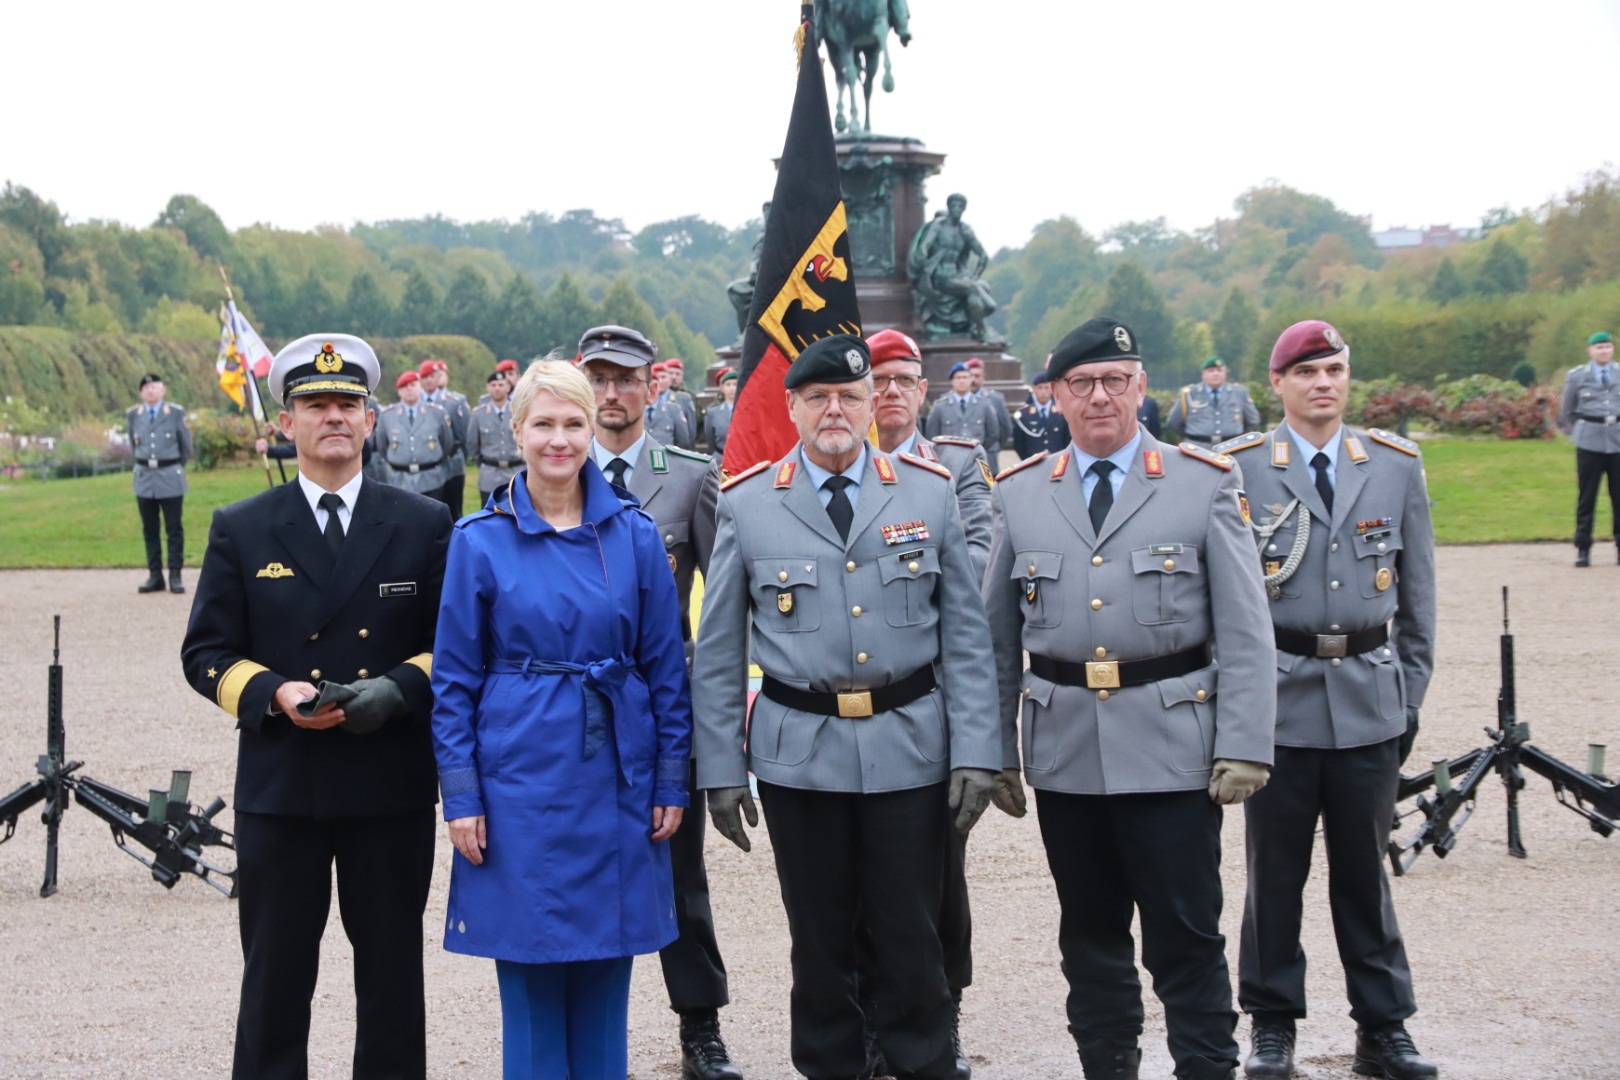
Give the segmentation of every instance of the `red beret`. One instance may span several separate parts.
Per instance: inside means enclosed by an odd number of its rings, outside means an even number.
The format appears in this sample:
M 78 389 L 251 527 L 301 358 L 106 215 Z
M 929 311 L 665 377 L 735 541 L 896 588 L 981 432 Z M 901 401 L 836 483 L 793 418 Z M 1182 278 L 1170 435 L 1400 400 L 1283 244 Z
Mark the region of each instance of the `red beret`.
M 657 362 L 651 365 L 652 374 L 657 375 L 662 373 L 667 369 L 667 365 L 662 362 Z
M 417 370 L 420 376 L 425 376 L 431 374 L 435 369 L 435 361 L 431 359 L 427 359 L 421 362 Z
M 512 359 L 502 359 L 496 366 L 496 371 L 514 371 L 518 369 L 518 363 Z
M 1309 360 L 1321 359 L 1338 354 L 1347 348 L 1344 339 L 1331 324 L 1320 320 L 1308 320 L 1294 323 L 1280 335 L 1272 350 L 1269 367 L 1271 372 L 1281 372 L 1294 363 Z
M 420 380 L 420 376 L 417 371 L 407 370 L 396 379 L 396 389 L 405 387 Z
M 871 361 L 873 365 L 887 361 L 899 359 L 920 361 L 921 357 L 919 347 L 914 339 L 899 330 L 890 328 L 882 330 L 866 338 L 871 354 Z
M 676 357 L 667 359 L 663 364 L 667 367 L 672 367 L 681 368 L 684 372 L 684 363 L 680 358 Z
M 966 366 L 971 369 L 981 369 L 985 366 L 982 359 L 978 357 L 972 357 L 966 361 Z

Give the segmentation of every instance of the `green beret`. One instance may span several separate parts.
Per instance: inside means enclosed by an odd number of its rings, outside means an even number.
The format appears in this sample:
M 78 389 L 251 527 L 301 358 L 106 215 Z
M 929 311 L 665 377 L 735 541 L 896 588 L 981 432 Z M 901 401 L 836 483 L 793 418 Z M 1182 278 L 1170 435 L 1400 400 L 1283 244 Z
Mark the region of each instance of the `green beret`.
M 837 384 L 854 382 L 866 378 L 871 372 L 870 353 L 866 342 L 858 336 L 839 334 L 818 339 L 805 348 L 793 362 L 782 382 L 788 391 L 810 383 Z
M 1215 368 L 1225 368 L 1225 362 L 1218 356 L 1212 356 L 1204 361 L 1200 368 L 1204 370 Z
M 1600 331 L 1591 335 L 1587 344 L 1592 345 L 1606 343 L 1612 343 L 1613 339 L 1610 333 L 1606 331 Z
M 741 373 L 736 369 L 729 369 L 719 376 L 718 382 L 723 383 L 727 381 L 735 381 L 739 379 Z

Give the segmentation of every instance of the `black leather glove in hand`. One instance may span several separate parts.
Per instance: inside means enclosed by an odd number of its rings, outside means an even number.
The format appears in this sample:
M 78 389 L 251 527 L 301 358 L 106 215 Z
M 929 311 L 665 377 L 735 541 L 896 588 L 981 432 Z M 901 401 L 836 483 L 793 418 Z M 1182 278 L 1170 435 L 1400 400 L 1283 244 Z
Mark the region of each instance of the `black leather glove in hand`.
M 341 727 L 352 734 L 362 735 L 374 732 L 390 720 L 405 715 L 406 704 L 402 691 L 391 678 L 379 677 L 374 679 L 362 679 L 350 684 L 357 696 L 343 706 L 345 717 Z

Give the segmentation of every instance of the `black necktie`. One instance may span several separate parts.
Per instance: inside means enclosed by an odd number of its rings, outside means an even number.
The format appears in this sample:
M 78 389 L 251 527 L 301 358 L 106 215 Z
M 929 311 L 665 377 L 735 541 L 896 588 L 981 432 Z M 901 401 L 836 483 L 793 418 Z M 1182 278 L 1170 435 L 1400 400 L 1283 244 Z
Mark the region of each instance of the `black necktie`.
M 853 482 L 845 476 L 833 476 L 823 483 L 823 488 L 831 491 L 832 495 L 827 507 L 827 511 L 841 538 L 847 541 L 853 518 L 853 507 L 846 490 Z
M 1220 403 L 1220 391 L 1217 389 L 1212 389 L 1210 395 L 1212 408 L 1218 410 Z
M 611 483 L 621 488 L 625 488 L 625 474 L 628 469 L 628 463 L 620 457 L 614 457 L 605 468 Z
M 333 554 L 339 554 L 345 538 L 345 533 L 338 515 L 339 510 L 345 505 L 343 499 L 335 493 L 323 493 L 318 500 L 319 507 L 327 511 L 328 515 L 323 534 Z
M 1609 384 L 1608 373 L 1608 366 L 1605 365 L 1598 368 L 1599 378 L 1599 382 L 1602 387 L 1607 388 Z
M 1311 459 L 1311 465 L 1315 472 L 1315 485 L 1329 513 L 1333 511 L 1334 490 L 1328 474 L 1329 460 L 1325 453 L 1319 452 Z
M 1089 470 L 1098 477 L 1089 504 L 1089 515 L 1095 531 L 1099 533 L 1114 502 L 1114 496 L 1110 476 L 1116 467 L 1112 462 L 1105 459 L 1094 462 Z

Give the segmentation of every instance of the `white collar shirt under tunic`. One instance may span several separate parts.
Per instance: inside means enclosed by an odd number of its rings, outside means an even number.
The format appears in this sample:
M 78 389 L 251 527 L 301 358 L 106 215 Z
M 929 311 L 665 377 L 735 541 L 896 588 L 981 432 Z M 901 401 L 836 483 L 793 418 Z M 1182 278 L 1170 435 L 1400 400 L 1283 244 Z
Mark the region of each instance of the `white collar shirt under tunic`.
M 610 475 L 607 465 L 616 458 L 622 458 L 626 464 L 624 472 L 624 482 L 627 486 L 633 473 L 638 459 L 647 440 L 645 430 L 642 435 L 622 453 L 615 453 L 609 450 L 593 439 L 591 446 L 594 460 L 605 475 Z
M 352 519 L 353 511 L 363 481 L 363 473 L 357 472 L 355 476 L 334 492 L 343 500 L 343 507 L 339 511 L 339 522 L 346 536 Z M 317 531 L 325 532 L 328 510 L 319 506 L 319 499 L 328 492 L 299 472 L 297 479 L 302 492 L 314 515 Z

